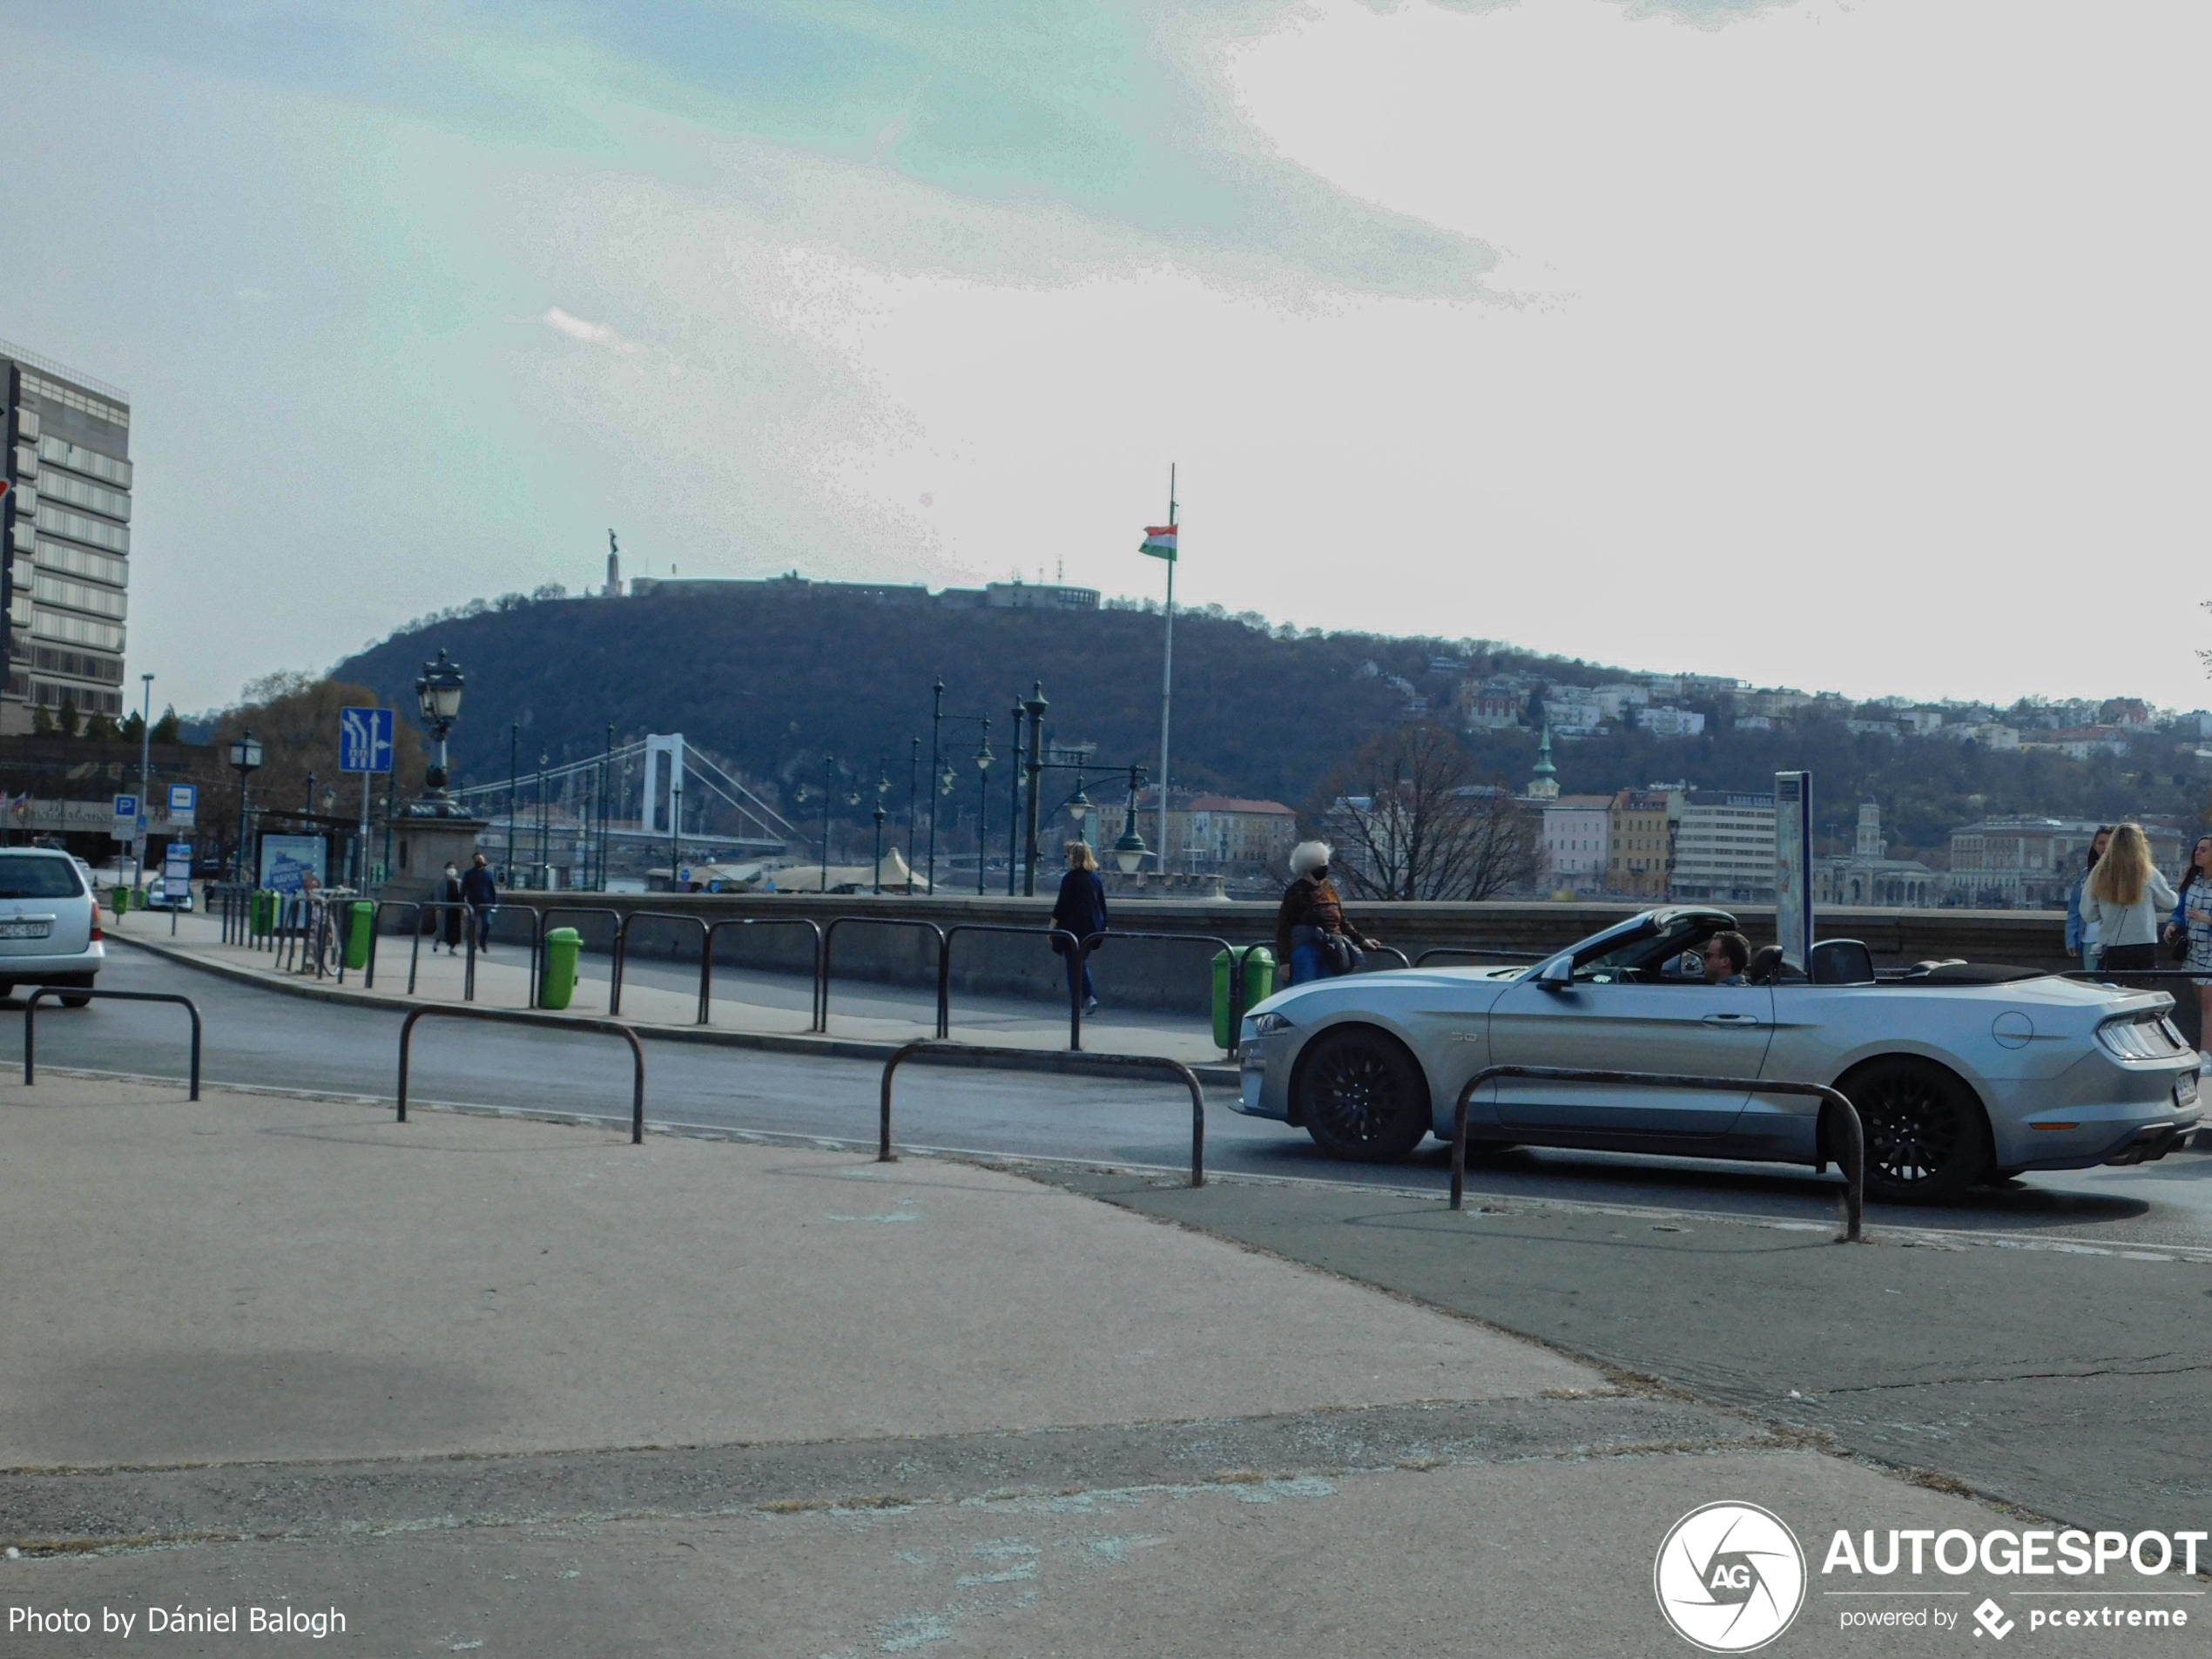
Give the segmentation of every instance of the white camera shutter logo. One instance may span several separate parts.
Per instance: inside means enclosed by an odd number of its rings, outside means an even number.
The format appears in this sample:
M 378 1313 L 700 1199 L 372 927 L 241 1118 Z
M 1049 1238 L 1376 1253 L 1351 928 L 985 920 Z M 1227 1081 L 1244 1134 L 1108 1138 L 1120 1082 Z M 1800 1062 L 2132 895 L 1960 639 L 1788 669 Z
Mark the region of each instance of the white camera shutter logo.
M 1804 1554 L 1790 1528 L 1777 1516 L 1754 1505 L 1717 1501 L 1689 1513 L 1673 1526 L 1660 1546 L 1654 1568 L 1655 1593 L 1663 1615 L 1676 1633 L 1698 1648 L 1716 1654 L 1747 1653 L 1765 1646 L 1787 1630 L 1802 1608 L 1807 1587 Z

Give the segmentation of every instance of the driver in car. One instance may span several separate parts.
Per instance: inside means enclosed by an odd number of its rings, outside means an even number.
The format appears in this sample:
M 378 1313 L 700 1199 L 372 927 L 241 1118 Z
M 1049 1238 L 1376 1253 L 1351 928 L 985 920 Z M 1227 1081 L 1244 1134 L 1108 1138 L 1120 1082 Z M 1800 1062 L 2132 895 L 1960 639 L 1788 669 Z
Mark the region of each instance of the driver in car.
M 1730 930 L 1714 934 L 1703 947 L 1703 969 L 1707 984 L 1740 986 L 1747 983 L 1745 974 L 1751 953 L 1748 940 L 1742 933 Z

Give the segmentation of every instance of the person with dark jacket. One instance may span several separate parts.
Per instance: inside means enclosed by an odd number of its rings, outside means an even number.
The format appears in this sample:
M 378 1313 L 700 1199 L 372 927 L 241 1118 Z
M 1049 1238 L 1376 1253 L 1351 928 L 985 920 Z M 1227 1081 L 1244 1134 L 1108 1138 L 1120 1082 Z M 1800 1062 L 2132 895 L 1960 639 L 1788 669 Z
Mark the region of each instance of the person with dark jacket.
M 471 918 L 476 927 L 476 948 L 479 952 L 488 952 L 493 910 L 498 904 L 498 894 L 495 880 L 489 870 L 487 856 L 480 853 L 474 855 L 470 869 L 460 880 L 460 897 L 471 909 Z
M 462 920 L 459 908 L 446 908 L 432 913 L 435 919 L 433 954 L 442 942 L 449 954 L 459 952 L 462 943 Z M 462 877 L 456 867 L 448 860 L 435 891 L 434 899 L 445 906 L 456 907 L 463 902 Z
M 1345 920 L 1339 894 L 1329 879 L 1330 846 L 1317 840 L 1300 843 L 1291 852 L 1290 864 L 1294 878 L 1286 889 L 1278 913 L 1276 933 L 1277 961 L 1289 968 L 1288 984 L 1296 985 L 1337 974 L 1337 947 L 1332 940 L 1341 940 L 1345 947 L 1379 948 L 1378 941 L 1358 935 Z
M 1063 845 L 1067 865 L 1052 914 L 1052 926 L 1074 936 L 1077 942 L 1108 931 L 1108 916 L 1103 887 L 1095 851 L 1082 840 L 1070 840 Z M 1071 1003 L 1080 985 L 1083 1012 L 1089 1013 L 1098 1007 L 1086 954 L 1056 936 L 1050 941 L 1054 950 L 1065 957 Z

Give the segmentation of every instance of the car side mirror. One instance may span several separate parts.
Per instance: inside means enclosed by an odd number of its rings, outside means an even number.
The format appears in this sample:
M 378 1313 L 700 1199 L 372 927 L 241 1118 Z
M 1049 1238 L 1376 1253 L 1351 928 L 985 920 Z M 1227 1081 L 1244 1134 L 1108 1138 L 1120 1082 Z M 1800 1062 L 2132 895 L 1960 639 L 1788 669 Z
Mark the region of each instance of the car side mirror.
M 1561 957 L 1545 964 L 1534 978 L 1541 988 L 1555 993 L 1571 989 L 1573 983 L 1573 965 L 1571 958 Z

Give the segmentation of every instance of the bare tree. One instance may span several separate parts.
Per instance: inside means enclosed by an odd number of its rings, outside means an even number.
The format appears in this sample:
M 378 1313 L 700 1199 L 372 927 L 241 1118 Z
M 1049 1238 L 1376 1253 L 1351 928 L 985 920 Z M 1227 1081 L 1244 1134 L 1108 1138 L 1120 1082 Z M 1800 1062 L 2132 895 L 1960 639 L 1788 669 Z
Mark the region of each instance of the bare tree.
M 1454 733 L 1433 721 L 1400 725 L 1370 738 L 1325 783 L 1312 813 L 1338 851 L 1334 867 L 1359 897 L 1405 900 L 1485 900 L 1533 878 L 1536 866 L 1536 814 L 1500 779 L 1487 776 Z

